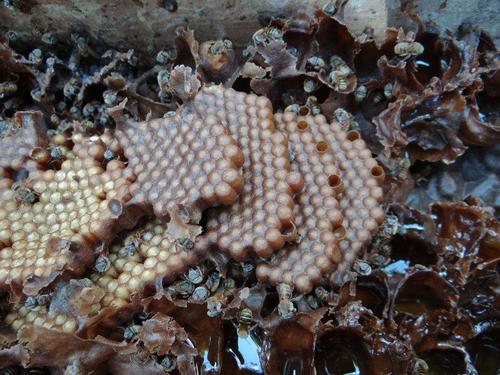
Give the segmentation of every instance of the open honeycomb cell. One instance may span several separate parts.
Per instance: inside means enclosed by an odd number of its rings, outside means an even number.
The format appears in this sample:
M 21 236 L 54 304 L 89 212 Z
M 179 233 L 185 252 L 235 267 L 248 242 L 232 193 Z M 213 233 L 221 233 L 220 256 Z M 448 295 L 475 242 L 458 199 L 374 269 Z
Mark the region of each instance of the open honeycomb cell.
M 342 181 L 335 159 L 335 150 L 331 148 L 322 136 L 310 130 L 309 123 L 293 116 L 277 114 L 275 118 L 281 129 L 288 136 L 290 150 L 293 156 L 292 169 L 304 177 L 304 189 L 296 196 L 295 215 L 295 224 L 297 228 L 297 236 L 296 240 L 288 244 L 274 256 L 270 262 L 263 263 L 258 266 L 257 274 L 260 280 L 270 282 L 275 285 L 282 283 L 295 286 L 297 290 L 304 293 L 309 292 L 313 286 L 322 280 L 323 275 L 331 273 L 342 260 L 342 254 L 339 249 L 339 238 L 343 237 L 345 230 L 342 225 L 343 219 L 337 198 L 342 194 Z
M 338 228 L 336 235 L 339 239 L 340 252 L 336 252 L 331 259 L 337 264 L 331 270 L 343 271 L 349 268 L 361 249 L 372 237 L 384 219 L 384 211 L 381 206 L 383 192 L 380 186 L 384 177 L 384 171 L 372 157 L 370 151 L 358 133 L 353 131 L 347 133 L 343 131 L 338 123 L 329 124 L 323 115 L 301 117 L 291 113 L 275 115 L 277 126 L 288 138 L 292 148 L 298 150 L 295 156 L 297 166 L 305 176 L 306 191 L 312 188 L 307 185 L 320 182 L 338 191 L 337 199 L 339 204 L 335 211 L 335 218 L 339 208 L 343 219 L 342 226 Z M 307 250 L 305 245 L 303 254 L 306 260 L 296 260 L 301 252 L 296 249 L 287 253 L 283 252 L 277 255 L 270 265 L 260 264 L 257 270 L 257 278 L 275 283 L 283 282 L 290 283 L 290 270 L 293 275 L 308 270 L 307 265 L 312 263 L 308 259 L 315 256 L 313 245 Z M 305 225 L 297 224 L 299 234 L 303 230 L 307 231 L 307 223 L 316 220 L 314 202 L 303 199 L 308 195 L 299 195 L 299 222 Z M 314 277 L 303 276 L 304 282 L 297 284 L 297 278 L 291 282 L 302 292 L 308 291 L 318 279 L 316 271 L 312 271 Z M 300 169 L 305 157 L 312 159 L 320 159 L 324 167 Z M 324 210 L 320 212 L 322 216 L 328 215 Z M 294 246 L 300 247 L 300 243 Z
M 243 180 L 239 169 L 243 162 L 243 156 L 240 149 L 224 126 L 212 115 L 194 110 L 188 104 L 170 117 L 139 123 L 127 122 L 118 127 L 115 134 L 128 160 L 128 166 L 137 177 L 130 190 L 133 197 L 130 203 L 140 206 L 152 206 L 155 215 L 162 219 L 168 217 L 170 211 L 182 206 L 190 216 L 192 222 L 197 222 L 201 216 L 201 212 L 207 207 L 233 203 L 243 187 Z
M 285 137 L 275 129 L 271 103 L 267 98 L 247 94 L 217 86 L 203 87 L 194 99 L 194 106 L 199 112 L 214 116 L 226 126 L 241 148 L 244 156 L 243 173 L 244 184 L 242 192 L 236 202 L 228 207 L 213 210 L 208 214 L 207 232 L 196 245 L 199 249 L 214 247 L 229 254 L 236 260 L 242 260 L 251 252 L 262 257 L 269 257 L 273 252 L 283 247 L 293 228 L 295 218 L 293 197 L 304 186 L 300 174 L 292 172 L 289 159 L 288 143 Z
M 93 248 L 96 243 L 110 239 L 116 231 L 123 216 L 123 203 L 124 195 L 130 182 L 130 178 L 122 161 L 112 160 L 104 170 L 98 156 L 104 152 L 102 145 L 97 143 L 87 147 L 75 147 L 72 159 L 65 160 L 62 164 L 60 170 L 33 171 L 25 181 L 14 185 L 11 181 L 5 180 L 0 191 L 0 280 L 0 289 L 5 290 L 14 285 L 23 286 L 26 294 L 35 294 L 41 288 L 47 285 L 62 273 L 69 274 L 79 274 L 94 259 Z
M 9 125 L 7 129 L 0 129 L 0 176 L 8 169 L 17 170 L 22 168 L 29 159 L 32 151 L 38 147 L 47 147 L 48 140 L 45 132 L 46 128 L 43 120 L 43 116 L 41 112 L 17 112 L 13 121 L 4 122 Z

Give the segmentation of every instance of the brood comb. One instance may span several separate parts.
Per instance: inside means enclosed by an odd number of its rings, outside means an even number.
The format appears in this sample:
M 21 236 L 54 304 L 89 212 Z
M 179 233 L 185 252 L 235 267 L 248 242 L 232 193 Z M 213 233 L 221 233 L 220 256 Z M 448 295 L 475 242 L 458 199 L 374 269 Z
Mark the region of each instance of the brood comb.
M 214 116 L 226 126 L 241 148 L 244 156 L 243 173 L 244 183 L 243 190 L 237 201 L 230 206 L 214 210 L 208 214 L 207 232 L 195 246 L 203 249 L 214 247 L 229 254 L 236 260 L 242 260 L 251 252 L 263 257 L 269 257 L 274 251 L 283 247 L 294 226 L 293 196 L 302 189 L 303 183 L 300 174 L 291 172 L 287 139 L 281 133 L 276 131 L 273 116 L 271 102 L 266 98 L 239 92 L 219 86 L 204 87 L 194 98 L 195 106 L 198 111 Z
M 239 168 L 243 163 L 243 154 L 224 126 L 211 114 L 195 110 L 187 104 L 174 114 L 163 118 L 140 123 L 128 121 L 119 125 L 115 134 L 128 161 L 128 166 L 137 178 L 129 190 L 133 197 L 128 204 L 146 207 L 151 206 L 156 216 L 164 220 L 172 210 L 183 208 L 184 215 L 189 215 L 190 221 L 194 223 L 198 222 L 204 209 L 208 207 L 234 203 L 243 187 L 243 181 Z
M 384 219 L 384 212 L 380 203 L 384 194 L 380 185 L 384 177 L 383 170 L 372 157 L 370 151 L 357 132 L 353 131 L 347 133 L 343 131 L 338 123 L 329 124 L 323 115 L 300 117 L 290 113 L 276 115 L 277 125 L 287 136 L 296 153 L 297 168 L 306 174 L 306 192 L 299 196 L 299 222 L 305 223 L 304 229 L 298 224 L 299 233 L 303 230 L 307 233 L 313 233 L 317 236 L 318 228 L 312 223 L 320 218 L 331 216 L 337 217 L 339 208 L 343 217 L 342 226 L 338 231 L 340 253 L 333 252 L 331 247 L 323 247 L 324 254 L 335 255 L 329 259 L 338 273 L 349 268 L 361 249 L 370 239 Z M 258 266 L 257 275 L 259 279 L 277 284 L 281 282 L 295 284 L 301 292 L 308 292 L 320 279 L 316 268 L 321 264 L 326 264 L 325 257 L 317 258 L 316 251 L 321 251 L 317 244 L 306 245 L 292 245 L 293 250 L 279 253 L 270 264 L 262 264 Z M 320 189 L 321 184 L 338 190 L 339 207 L 333 206 L 329 213 L 324 210 L 314 210 L 314 201 L 306 199 L 308 190 Z M 305 160 L 320 160 L 325 167 L 305 167 Z M 292 279 L 298 275 L 302 275 L 301 279 Z M 318 182 L 320 186 L 314 187 Z
M 74 275 L 81 273 L 94 257 L 94 247 L 96 243 L 110 239 L 117 228 L 130 227 L 135 219 L 127 223 L 128 217 L 124 214 L 122 200 L 130 183 L 123 162 L 116 160 L 109 162 L 104 170 L 99 159 L 104 154 L 104 148 L 99 142 L 87 147 L 75 145 L 73 158 L 63 161 L 60 170 L 34 171 L 29 175 L 28 179 L 20 184 L 13 184 L 11 180 L 4 179 L 0 192 L 1 207 L 0 212 L 0 289 L 4 290 L 13 285 L 23 286 L 26 294 L 36 294 L 39 289 L 49 284 L 59 275 L 63 273 Z

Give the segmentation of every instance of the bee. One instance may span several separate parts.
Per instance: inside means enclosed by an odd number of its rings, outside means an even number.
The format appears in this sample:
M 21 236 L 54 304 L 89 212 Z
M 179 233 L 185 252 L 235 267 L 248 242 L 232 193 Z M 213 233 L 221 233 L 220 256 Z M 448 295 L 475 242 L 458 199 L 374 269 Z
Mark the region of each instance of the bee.
M 418 42 L 413 41 L 415 42 L 400 42 L 395 45 L 394 50 L 395 54 L 399 55 L 400 56 L 405 56 L 412 55 L 414 56 L 422 54 L 424 52 L 424 48 L 423 45 Z
M 264 44 L 266 40 L 266 34 L 265 29 L 259 29 L 253 34 L 252 39 L 253 43 L 257 46 L 257 45 Z
M 45 32 L 42 36 L 41 41 L 42 39 L 42 42 L 50 45 L 54 45 L 56 43 L 56 39 L 54 35 L 50 32 Z
M 283 36 L 283 35 L 282 31 L 277 28 L 273 27 L 266 27 L 256 31 L 253 35 L 252 38 L 253 43 L 257 46 L 258 45 L 271 42 L 274 41 L 282 40 Z
M 132 54 L 128 56 L 127 57 L 127 62 L 130 66 L 134 67 L 138 65 L 139 60 L 137 56 L 133 54 Z
M 69 113 L 70 113 L 75 117 L 81 117 L 82 115 L 82 113 L 78 107 L 74 105 L 69 109 Z
M 221 279 L 219 272 L 215 271 L 210 274 L 209 274 L 205 283 L 206 288 L 211 292 L 215 292 L 219 287 Z
M 96 126 L 95 125 L 93 121 L 87 120 L 83 120 L 81 124 L 81 127 L 84 132 L 89 132 L 95 129 Z
M 384 239 L 390 239 L 399 232 L 402 227 L 397 216 L 389 212 L 386 216 L 385 220 L 379 232 L 378 236 Z
M 249 262 L 242 262 L 241 265 L 244 275 L 247 275 L 251 273 L 255 268 L 253 264 Z
M 413 370 L 412 374 L 417 375 L 428 375 L 429 373 L 429 367 L 427 363 L 423 360 L 419 358 L 418 357 L 415 361 Z
M 112 150 L 108 149 L 106 149 L 103 155 L 103 157 L 105 161 L 109 161 L 115 159 L 116 157 Z M 135 255 L 135 250 L 134 253 Z
M 334 4 L 330 1 L 325 4 L 322 9 L 325 14 L 331 17 L 336 13 L 336 8 Z
M 85 373 L 85 371 L 83 367 L 78 360 L 74 360 L 76 361 L 73 361 L 69 364 L 66 367 L 64 371 L 64 375 L 84 375 Z
M 21 184 L 23 183 L 14 183 L 11 188 L 13 190 L 16 200 L 17 200 L 23 204 L 33 204 L 37 200 L 38 196 L 37 194 L 27 187 L 23 185 Z
M 195 288 L 194 284 L 187 280 L 182 280 L 177 283 L 169 287 L 168 290 L 173 294 L 180 295 L 181 297 L 186 299 L 190 297 L 193 292 Z
M 286 319 L 291 318 L 294 314 L 296 310 L 295 306 L 291 300 L 293 293 L 293 287 L 287 284 L 282 283 L 277 286 L 277 290 L 279 298 L 278 311 L 279 315 Z
M 188 270 L 188 272 L 187 279 L 194 284 L 197 285 L 203 282 L 204 275 L 203 274 L 202 270 L 198 267 L 196 268 L 192 268 Z
M 167 11 L 171 12 L 175 12 L 178 8 L 178 4 L 176 0 L 164 0 L 163 5 L 164 3 L 164 8 L 168 10 Z
M 9 366 L 11 367 L 3 368 L 2 371 L 2 375 L 24 375 L 25 369 L 19 366 Z
M 194 248 L 194 243 L 191 239 L 187 238 L 186 238 L 179 241 L 179 245 L 185 249 L 186 249 L 190 250 Z
M 391 100 L 393 96 L 392 91 L 393 93 L 393 84 L 391 83 L 387 83 L 384 87 L 384 95 L 387 99 Z
M 102 255 L 100 255 L 97 259 L 95 263 L 95 268 L 97 272 L 102 273 L 107 272 L 105 271 L 109 270 L 111 264 L 108 258 Z
M 249 59 L 253 54 L 253 49 L 249 47 L 245 48 L 242 52 L 242 57 L 245 59 Z
M 343 78 L 338 78 L 335 84 L 335 87 L 336 91 L 340 92 L 345 91 L 348 89 L 348 83 L 347 79 Z
M 6 34 L 10 42 L 14 42 L 18 40 L 19 36 L 17 32 L 10 30 L 6 32 Z M 5 4 L 5 1 L 4 2 Z
M 278 40 L 282 40 L 283 36 L 283 32 L 277 28 L 273 27 L 269 27 L 268 29 L 267 27 L 267 32 L 266 34 L 268 38 L 272 41 Z
M 404 157 L 400 158 L 396 164 L 390 168 L 390 174 L 394 176 L 398 179 L 401 180 L 407 180 L 410 174 L 409 168 L 411 167 L 411 161 L 406 154 Z
M 317 298 L 313 295 L 307 295 L 306 297 L 306 301 L 310 308 L 314 310 L 318 308 L 319 306 L 319 302 Z
M 43 98 L 44 94 L 40 88 L 35 88 L 30 91 L 30 94 L 34 101 L 41 102 Z
M 311 79 L 305 79 L 303 84 L 303 88 L 306 93 L 310 93 L 316 90 L 317 88 L 317 84 L 315 80 Z
M 28 58 L 30 62 L 35 64 L 39 64 L 42 62 L 43 58 L 43 53 L 39 48 L 32 50 L 29 55 Z
M 63 93 L 66 98 L 70 99 L 72 98 L 78 93 L 79 89 L 79 83 L 77 79 L 75 78 L 71 78 L 63 87 Z
M 360 275 L 365 276 L 367 276 L 371 274 L 372 270 L 369 264 L 366 262 L 359 260 L 358 260 L 354 263 L 353 267 L 354 271 Z
M 332 68 L 332 70 L 338 70 L 343 67 L 347 65 L 343 59 L 340 56 L 336 55 L 332 55 L 330 58 L 330 64 Z
M 223 294 L 226 296 L 230 295 L 234 292 L 236 284 L 234 279 L 230 278 L 226 278 L 223 282 Z
M 225 39 L 221 41 L 216 41 L 210 46 L 209 50 L 211 54 L 216 55 L 220 54 L 227 51 L 232 50 L 233 46 L 231 41 L 229 39 Z
M 37 300 L 35 296 L 28 296 L 25 302 L 25 306 L 29 308 L 33 308 L 37 306 L 38 305 Z
M 383 101 L 385 97 L 384 93 L 381 91 L 377 91 L 373 96 L 373 103 L 377 104 Z
M 159 87 L 162 92 L 167 92 L 169 87 L 170 73 L 168 70 L 163 69 L 158 72 L 157 77 L 157 82 Z
M 239 315 L 239 322 L 244 325 L 251 325 L 253 321 L 253 315 L 252 310 L 248 309 L 250 308 L 245 308 L 243 309 L 242 309 Z
M 288 301 L 292 298 L 293 292 L 293 287 L 287 284 L 281 283 L 276 287 L 278 294 L 280 300 L 284 301 Z
M 54 160 L 60 160 L 64 158 L 66 154 L 65 148 L 64 147 L 52 146 L 50 149 L 50 157 Z
M 287 48 L 287 52 L 296 57 L 299 57 L 300 56 L 300 52 L 299 51 L 296 47 L 290 46 Z
M 156 56 L 156 61 L 160 64 L 166 64 L 170 61 L 172 60 L 169 52 L 165 50 L 162 50 L 158 52 Z
M 318 56 L 312 56 L 307 59 L 306 67 L 315 71 L 325 70 L 327 67 L 326 63 L 323 58 L 322 58 Z
M 18 91 L 18 87 L 16 83 L 14 82 L 1 82 L 0 85 L 0 99 L 15 93 Z
M 134 256 L 141 245 L 142 237 L 139 233 L 138 235 L 133 235 L 126 239 L 124 244 L 124 248 L 123 248 L 125 252 L 128 256 Z M 104 158 L 107 160 L 110 160 L 115 157 L 113 156 L 110 158 L 106 157 L 106 153 L 109 151 L 112 155 L 114 153 L 110 150 L 106 150 L 104 154 Z
M 142 327 L 141 325 L 129 325 L 131 326 L 127 326 L 124 330 L 123 336 L 126 341 L 132 341 L 136 339 L 138 333 L 141 331 Z
M 209 292 L 207 288 L 203 286 L 198 286 L 193 292 L 192 297 L 191 295 L 192 300 L 202 302 L 206 300 L 209 296 Z
M 353 121 L 353 117 L 349 112 L 342 108 L 337 108 L 334 112 L 335 117 L 340 124 L 341 124 L 344 129 L 347 129 Z
M 115 90 L 107 90 L 103 92 L 103 99 L 105 104 L 109 106 L 113 106 L 116 103 L 118 94 L 117 93 Z
M 213 296 L 207 299 L 207 315 L 212 318 L 218 316 L 222 311 L 223 305 L 222 301 L 219 296 Z
M 280 301 L 278 305 L 278 313 L 281 317 L 285 319 L 289 319 L 293 317 L 296 311 L 296 309 L 294 305 L 291 301 Z
M 173 371 L 176 367 L 176 363 L 175 358 L 169 355 L 167 355 L 161 360 L 160 364 L 162 367 L 164 371 L 168 372 Z
M 92 117 L 95 113 L 97 108 L 95 107 L 97 106 L 92 103 L 87 103 L 83 108 L 82 112 L 83 116 L 87 118 Z
M 293 113 L 298 114 L 300 110 L 300 105 L 298 104 L 290 104 L 292 105 L 288 105 L 284 110 L 284 112 L 289 112 Z
M 321 286 L 318 286 L 314 288 L 314 295 L 321 301 L 328 301 L 330 298 L 330 294 L 325 288 Z
M 317 97 L 313 96 L 309 96 L 306 101 L 306 102 L 305 106 L 309 108 L 312 115 L 315 115 L 319 114 L 321 110 L 318 101 Z

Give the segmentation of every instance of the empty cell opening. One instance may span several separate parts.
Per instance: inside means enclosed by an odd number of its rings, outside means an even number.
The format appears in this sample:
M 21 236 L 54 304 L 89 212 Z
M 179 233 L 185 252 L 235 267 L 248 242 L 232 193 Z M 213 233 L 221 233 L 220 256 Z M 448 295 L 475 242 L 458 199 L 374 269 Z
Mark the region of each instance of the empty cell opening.
M 299 130 L 299 131 L 303 131 L 307 130 L 309 126 L 307 122 L 305 121 L 299 121 L 297 125 L 297 126 Z
M 338 239 L 342 239 L 346 237 L 347 232 L 344 226 L 340 225 L 334 232 L 334 234 Z
M 335 188 L 339 186 L 340 186 L 341 182 L 341 178 L 337 175 L 330 175 L 328 178 L 328 183 L 330 187 Z
M 293 239 L 297 236 L 297 232 L 296 227 L 292 221 L 288 220 L 282 224 L 281 231 L 282 235 L 284 236 L 287 241 L 291 239 Z
M 374 166 L 371 170 L 371 173 L 373 177 L 380 177 L 384 175 L 384 171 L 382 167 L 378 166 Z
M 316 148 L 317 152 L 322 153 L 324 153 L 328 148 L 328 143 L 324 141 L 322 141 L 316 144 Z
M 347 134 L 347 139 L 352 142 L 360 138 L 360 133 L 356 131 L 349 131 Z
M 301 106 L 299 110 L 299 115 L 304 116 L 308 115 L 310 112 L 309 108 L 306 106 Z

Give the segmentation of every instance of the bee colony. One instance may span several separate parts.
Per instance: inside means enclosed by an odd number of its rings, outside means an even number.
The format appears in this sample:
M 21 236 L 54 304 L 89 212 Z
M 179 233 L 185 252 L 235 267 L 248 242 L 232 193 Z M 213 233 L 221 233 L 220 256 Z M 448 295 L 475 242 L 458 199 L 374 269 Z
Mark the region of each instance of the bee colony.
M 350 30 L 341 20 L 346 4 L 332 2 L 318 8 L 294 12 L 291 16 L 272 13 L 261 14 L 262 27 L 248 35 L 248 45 L 227 36 L 201 42 L 181 21 L 172 40 L 140 46 L 135 39 L 115 50 L 77 25 L 67 38 L 47 26 L 35 41 L 27 42 L 25 32 L 0 29 L 0 374 L 102 373 L 119 374 L 357 373 L 376 374 L 493 372 L 496 328 L 483 323 L 496 317 L 493 291 L 498 275 L 498 169 L 500 132 L 494 95 L 497 89 L 498 55 L 493 38 L 464 24 L 456 33 L 440 34 L 407 9 L 418 28 Z M 143 10 L 181 14 L 187 5 L 173 0 L 144 5 Z M 39 5 L 4 0 L 0 12 L 37 12 Z

